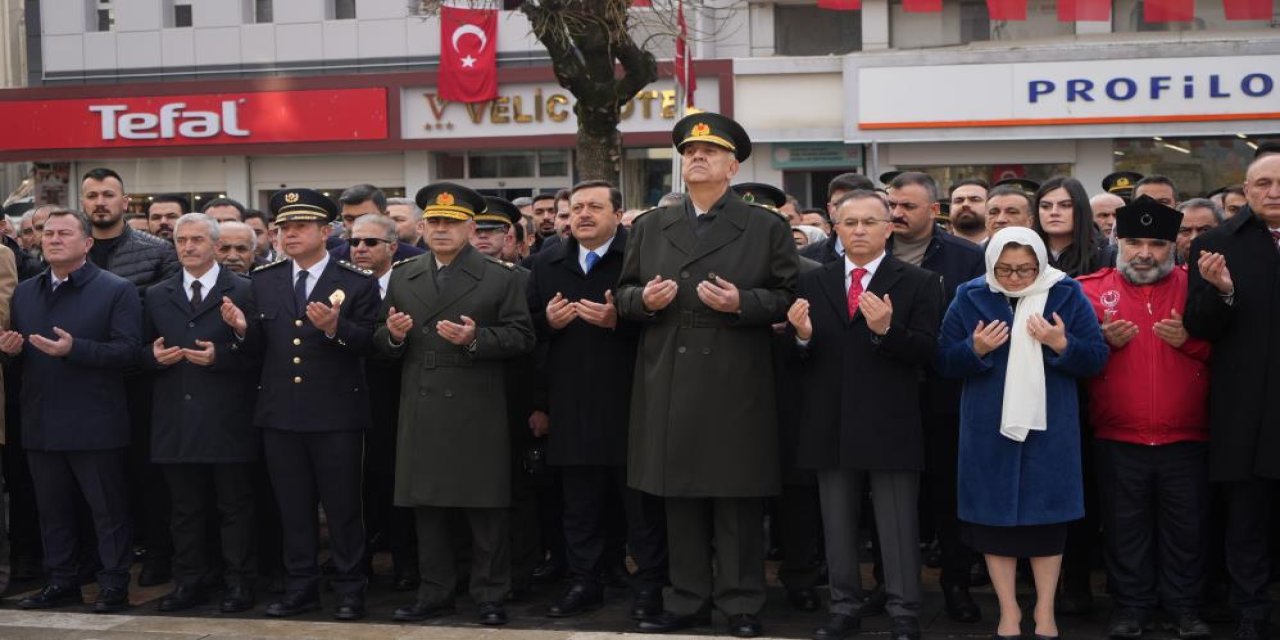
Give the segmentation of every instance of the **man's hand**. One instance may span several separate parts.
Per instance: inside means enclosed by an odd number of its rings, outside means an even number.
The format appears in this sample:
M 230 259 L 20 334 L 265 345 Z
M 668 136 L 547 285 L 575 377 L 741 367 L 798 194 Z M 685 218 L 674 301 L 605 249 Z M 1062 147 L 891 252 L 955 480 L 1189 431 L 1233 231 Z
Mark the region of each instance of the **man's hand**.
M 1184 326 L 1181 314 L 1176 309 L 1172 309 L 1170 318 L 1164 319 L 1156 323 L 1153 327 L 1154 333 L 1162 340 L 1174 348 L 1181 348 L 1187 340 L 1189 335 Z
M 196 340 L 195 343 L 199 349 L 183 349 L 181 354 L 190 362 L 198 366 L 209 366 L 213 364 L 215 360 L 215 345 L 210 341 L 200 340 Z
M 228 297 L 223 296 L 220 310 L 223 322 L 230 326 L 238 337 L 243 338 L 247 330 L 247 320 L 242 310 Z
M 542 437 L 547 435 L 550 430 L 550 425 L 548 413 L 538 410 L 534 410 L 530 415 L 528 420 L 530 429 L 534 437 Z
M 981 321 L 977 325 L 973 334 L 973 349 L 976 355 L 983 357 L 1005 344 L 1010 337 L 1008 324 L 998 320 L 988 325 Z
M 643 306 L 646 311 L 652 313 L 665 309 L 674 299 L 679 286 L 672 280 L 665 280 L 658 274 L 645 285 L 642 295 Z
M 618 318 L 611 291 L 605 290 L 605 303 L 597 303 L 584 299 L 572 303 L 578 317 L 591 324 L 602 328 L 611 329 L 616 328 Z
M 805 299 L 798 297 L 788 311 L 787 316 L 788 321 L 795 329 L 797 337 L 802 340 L 807 340 L 811 339 L 813 331 L 812 324 L 809 315 L 809 311 L 810 303 Z
M 18 332 L 10 330 L 0 332 L 0 350 L 11 356 L 15 356 L 19 354 L 25 341 L 24 337 Z
M 184 356 L 182 347 L 166 347 L 162 336 L 153 341 L 153 358 L 162 366 L 170 366 L 179 362 L 183 359 Z
M 472 319 L 464 315 L 465 316 L 461 316 L 462 324 L 455 323 L 445 320 L 439 321 L 436 326 L 437 333 L 446 340 L 453 344 L 461 346 L 468 346 L 475 340 L 476 332 L 476 324 Z
M 327 337 L 335 336 L 342 302 L 338 302 L 332 306 L 319 302 L 313 301 L 307 304 L 306 315 L 309 321 Z
M 738 288 L 727 280 L 718 277 L 713 280 L 704 280 L 697 285 L 696 291 L 700 300 L 713 310 L 725 313 L 738 313 L 740 309 L 740 297 Z
M 1133 322 L 1126 320 L 1115 320 L 1115 312 L 1111 310 L 1106 310 L 1101 327 L 1105 339 L 1112 348 L 1119 349 L 1128 344 L 1139 332 L 1139 327 Z
M 1052 315 L 1056 323 L 1052 323 L 1039 314 L 1034 314 L 1027 320 L 1027 330 L 1032 337 L 1048 347 L 1056 353 L 1060 354 L 1064 352 L 1068 343 L 1066 335 L 1065 323 L 1056 312 Z
M 548 323 L 552 329 L 557 330 L 562 329 L 572 322 L 577 316 L 577 310 L 573 303 L 569 302 L 559 291 L 548 303 L 545 310 Z
M 890 327 L 893 309 L 891 301 L 887 292 L 882 299 L 870 292 L 865 291 L 860 295 L 858 309 L 862 311 L 869 330 L 879 336 L 885 335 Z
M 399 312 L 393 306 L 389 308 L 389 314 L 386 320 L 386 324 L 392 341 L 398 344 L 404 342 L 413 326 L 413 319 L 407 313 Z
M 1234 287 L 1230 272 L 1227 266 L 1225 256 L 1211 252 L 1203 252 L 1198 259 L 1198 267 L 1202 277 L 1224 295 L 1228 295 L 1234 292 Z
M 51 340 L 37 334 L 33 334 L 28 338 L 33 346 L 48 355 L 54 357 L 62 357 L 67 355 L 71 350 L 73 343 L 73 338 L 69 333 L 62 329 L 55 326 L 52 331 L 57 335 L 57 340 Z

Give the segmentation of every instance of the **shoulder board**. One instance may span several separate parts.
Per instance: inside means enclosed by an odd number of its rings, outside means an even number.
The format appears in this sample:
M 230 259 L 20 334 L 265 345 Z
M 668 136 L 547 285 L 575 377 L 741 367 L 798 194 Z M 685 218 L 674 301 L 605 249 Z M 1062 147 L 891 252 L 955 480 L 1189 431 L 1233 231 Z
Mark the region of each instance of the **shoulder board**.
M 255 273 L 269 269 L 289 262 L 289 258 L 282 258 L 277 260 L 260 266 L 253 269 L 250 273 Z
M 374 272 L 359 267 L 349 262 L 342 260 L 338 260 L 336 264 L 348 270 L 362 275 L 371 276 Z
M 393 269 L 400 266 L 412 263 L 419 259 L 423 255 L 427 254 L 420 254 L 406 258 L 396 261 L 392 265 Z
M 490 262 L 496 264 L 505 268 L 508 270 L 515 270 L 517 266 L 513 263 L 500 260 L 489 256 L 485 256 L 485 259 Z

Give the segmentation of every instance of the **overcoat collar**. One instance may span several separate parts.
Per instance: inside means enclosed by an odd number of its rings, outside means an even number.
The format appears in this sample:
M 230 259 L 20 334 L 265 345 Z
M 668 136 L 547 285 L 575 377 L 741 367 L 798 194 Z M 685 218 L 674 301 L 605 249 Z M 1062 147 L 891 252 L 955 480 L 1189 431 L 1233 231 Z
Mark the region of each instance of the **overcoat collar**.
M 661 212 L 661 224 L 664 236 L 678 249 L 687 256 L 683 265 L 691 263 L 709 254 L 730 243 L 744 231 L 748 222 L 747 216 L 754 214 L 731 189 L 726 189 L 726 193 L 708 210 L 707 214 L 715 214 L 715 219 L 701 237 L 695 235 L 691 201 L 686 197 L 682 204 L 669 206 Z M 725 206 L 735 202 L 745 206 Z
M 858 321 L 865 321 L 860 310 L 856 312 L 853 318 L 848 318 L 848 296 L 845 284 L 845 274 L 846 258 L 831 262 L 822 267 L 823 271 L 821 276 L 822 288 L 838 315 L 847 322 Z M 901 279 L 905 263 L 886 253 L 867 286 L 866 291 L 882 297 Z
M 425 317 L 420 320 L 426 322 L 432 320 L 452 304 L 475 288 L 483 277 L 486 258 L 468 244 L 459 253 L 447 268 L 451 271 L 443 287 L 438 287 L 435 276 L 437 268 L 434 255 L 429 252 L 416 259 L 412 265 L 405 267 L 411 270 L 405 278 L 414 282 L 408 289 L 426 307 Z

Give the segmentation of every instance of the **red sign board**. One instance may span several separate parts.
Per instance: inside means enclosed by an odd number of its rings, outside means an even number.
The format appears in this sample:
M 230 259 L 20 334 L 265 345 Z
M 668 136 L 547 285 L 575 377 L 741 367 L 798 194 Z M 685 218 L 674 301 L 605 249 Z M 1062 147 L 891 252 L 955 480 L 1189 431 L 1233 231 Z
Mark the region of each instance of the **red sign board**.
M 258 143 L 381 140 L 389 137 L 386 88 L 281 91 L 35 101 L 0 101 L 0 151 L 171 146 L 193 146 Z

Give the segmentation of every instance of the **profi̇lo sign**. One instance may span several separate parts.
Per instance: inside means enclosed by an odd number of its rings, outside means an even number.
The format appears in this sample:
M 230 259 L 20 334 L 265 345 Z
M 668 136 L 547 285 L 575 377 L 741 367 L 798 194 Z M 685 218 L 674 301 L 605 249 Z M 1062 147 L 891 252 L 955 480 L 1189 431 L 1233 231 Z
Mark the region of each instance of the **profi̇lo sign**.
M 132 140 L 170 139 L 177 137 L 190 138 L 211 138 L 221 134 L 247 138 L 252 132 L 239 126 L 238 107 L 245 99 L 222 101 L 220 112 L 210 111 L 185 111 L 187 105 L 183 102 L 168 103 L 161 106 L 158 113 L 142 112 L 128 112 L 129 106 L 122 104 L 88 106 L 89 111 L 101 114 L 101 135 L 103 140 L 116 140 L 117 137 Z
M 1137 78 L 1121 76 L 1106 79 L 1072 78 L 1060 83 L 1052 80 L 1038 79 L 1029 80 L 1027 84 L 1028 101 L 1033 105 L 1044 99 L 1062 97 L 1067 103 L 1088 102 L 1104 99 L 1121 102 L 1133 99 L 1141 92 L 1153 102 L 1177 95 L 1189 100 L 1202 96 L 1213 98 L 1232 98 L 1238 90 L 1240 95 L 1252 98 L 1263 98 L 1271 95 L 1275 88 L 1275 80 L 1271 75 L 1264 73 L 1250 73 L 1240 77 L 1238 83 L 1225 82 L 1220 74 L 1209 74 L 1205 77 L 1194 75 L 1181 75 L 1181 83 L 1177 84 L 1174 76 L 1160 75 Z

